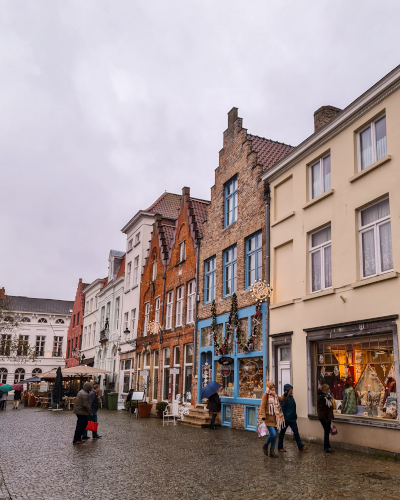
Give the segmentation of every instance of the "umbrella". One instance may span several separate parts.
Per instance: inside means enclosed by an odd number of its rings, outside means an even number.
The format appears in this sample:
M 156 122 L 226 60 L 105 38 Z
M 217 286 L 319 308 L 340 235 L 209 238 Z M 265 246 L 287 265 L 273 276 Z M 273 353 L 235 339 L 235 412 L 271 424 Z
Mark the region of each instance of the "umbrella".
M 216 393 L 221 386 L 221 385 L 215 382 L 216 381 L 212 381 L 208 383 L 206 387 L 204 387 L 202 391 L 201 396 L 202 399 L 206 399 L 210 397 L 211 395 Z
M 8 384 L 5 384 L 0 387 L 0 391 L 5 392 L 9 392 L 14 390 L 12 386 Z
M 55 381 L 53 391 L 52 391 L 54 403 L 58 404 L 61 400 L 63 397 L 63 381 L 61 367 L 58 367 Z
M 35 376 L 35 377 L 30 378 L 25 380 L 19 381 L 22 383 L 20 384 L 31 383 L 40 382 L 43 380 L 40 378 Z
M 15 384 L 12 386 L 15 391 L 23 391 L 23 386 L 19 384 Z
M 64 376 L 75 376 L 80 375 L 85 376 L 89 376 L 107 373 L 113 373 L 111 372 L 103 369 L 92 367 L 85 365 L 79 365 L 68 368 L 64 368 L 62 372 Z

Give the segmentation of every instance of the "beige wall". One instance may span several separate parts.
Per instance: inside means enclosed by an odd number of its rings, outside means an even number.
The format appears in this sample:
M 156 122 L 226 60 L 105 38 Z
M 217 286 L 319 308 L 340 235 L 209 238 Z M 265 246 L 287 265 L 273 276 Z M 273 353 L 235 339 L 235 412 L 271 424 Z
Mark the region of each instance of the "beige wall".
M 397 314 L 400 314 L 400 280 L 395 273 L 400 271 L 400 91 L 397 91 L 367 112 L 354 123 L 330 140 L 324 143 L 290 169 L 271 182 L 271 265 L 273 293 L 271 307 L 270 334 L 292 331 L 292 376 L 299 416 L 307 423 L 308 405 L 306 334 L 302 329 Z M 360 270 L 357 209 L 389 194 L 394 272 L 375 278 L 360 281 Z M 382 111 L 386 111 L 387 141 L 387 154 L 392 156 L 390 160 L 354 181 L 349 180 L 358 172 L 356 131 Z M 332 226 L 332 290 L 310 295 L 309 260 L 309 233 L 328 223 Z M 400 430 L 377 429 L 379 440 L 374 440 L 372 434 L 375 430 L 371 427 L 343 424 L 342 440 L 359 445 L 363 435 L 367 446 L 399 452 Z M 329 150 L 331 155 L 331 187 L 334 193 L 305 208 L 310 199 L 309 190 L 308 165 Z M 280 189 L 288 183 L 281 184 L 291 174 L 293 201 L 289 199 L 287 185 L 282 191 L 282 199 L 289 200 L 287 209 L 280 204 Z M 319 424 L 310 421 L 306 428 L 309 435 L 320 432 Z M 294 215 L 278 223 L 273 223 L 293 211 Z M 365 438 L 365 429 L 370 431 L 371 440 Z M 291 284 L 287 285 L 290 274 Z M 289 250 L 288 240 L 293 251 Z

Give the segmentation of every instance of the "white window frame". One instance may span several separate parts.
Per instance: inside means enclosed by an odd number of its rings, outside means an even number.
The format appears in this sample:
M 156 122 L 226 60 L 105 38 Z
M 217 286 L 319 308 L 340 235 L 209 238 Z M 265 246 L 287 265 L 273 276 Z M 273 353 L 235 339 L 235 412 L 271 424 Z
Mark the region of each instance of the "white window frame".
M 191 387 L 186 387 L 186 368 L 188 367 L 192 367 L 192 383 L 193 381 L 193 361 L 192 363 L 188 363 L 186 362 L 187 354 L 187 348 L 188 350 L 190 345 L 192 349 L 192 357 L 194 353 L 193 350 L 193 343 L 189 343 L 182 346 L 184 347 L 183 352 L 184 364 L 183 375 L 183 397 L 187 399 L 186 397 L 186 393 L 190 388 Z M 191 397 L 189 400 L 190 401 Z
M 376 142 L 376 135 L 375 124 L 383 118 L 386 118 L 386 113 L 383 113 L 372 121 L 366 124 L 362 129 L 358 131 L 357 136 L 357 154 L 358 170 L 360 173 L 362 169 L 361 156 L 361 134 L 371 126 L 372 155 L 372 164 L 364 168 L 364 170 L 375 163 L 377 161 Z M 386 157 L 387 155 L 387 122 L 386 124 Z
M 138 232 L 135 236 L 135 244 L 136 246 L 139 242 L 140 244 L 140 232 Z
M 150 304 L 151 303 L 147 302 L 145 304 L 144 324 L 144 336 L 147 336 L 148 334 L 149 317 L 150 309 Z
M 178 261 L 182 262 L 186 260 L 186 240 L 185 240 L 181 242 L 179 246 L 180 246 L 180 260 Z
M 133 286 L 139 285 L 138 284 L 138 280 L 139 262 L 139 256 L 136 256 L 134 260 L 134 266 L 135 264 L 134 271 L 134 281 Z
M 130 261 L 127 266 L 127 275 L 126 288 L 127 292 L 130 288 L 131 274 L 131 270 L 132 264 Z
M 331 230 L 331 239 L 319 245 L 312 247 L 312 236 L 317 233 L 331 226 L 330 223 L 309 234 L 309 265 L 310 287 L 310 294 L 312 294 L 327 290 L 332 288 L 332 285 L 328 287 L 325 286 L 325 256 L 324 249 L 332 245 L 332 227 Z M 317 252 L 321 252 L 321 289 L 313 291 L 312 288 L 312 255 Z M 331 260 L 332 258 L 332 248 L 331 250 Z
M 359 249 L 360 271 L 361 280 L 370 278 L 392 272 L 393 268 L 386 271 L 381 271 L 381 261 L 380 238 L 380 234 L 379 227 L 389 222 L 391 225 L 390 203 L 389 206 L 389 215 L 375 221 L 365 226 L 361 226 L 362 222 L 362 212 L 367 209 L 383 201 L 388 200 L 389 202 L 389 196 L 372 203 L 364 208 L 358 212 L 359 232 Z M 364 278 L 363 271 L 363 257 L 362 253 L 363 249 L 362 244 L 362 234 L 372 229 L 370 228 L 374 228 L 375 256 L 375 268 L 377 271 L 375 274 L 366 276 Z M 393 258 L 393 247 L 392 249 L 392 260 Z
M 140 352 L 137 356 L 136 375 L 136 387 L 138 391 L 140 388 L 139 384 L 140 380 L 140 374 L 141 366 L 140 368 L 141 362 L 141 354 Z
M 119 326 L 119 322 L 120 304 L 120 298 L 118 297 L 116 298 L 115 313 L 115 317 L 116 315 L 115 322 L 116 329 L 118 332 Z
M 324 190 L 323 164 L 323 160 L 331 156 L 330 152 L 326 154 L 317 160 L 313 162 L 309 166 L 309 199 L 312 200 L 323 194 L 331 189 L 331 176 L 330 179 L 330 184 L 328 189 Z M 313 175 L 312 170 L 314 166 L 319 163 L 320 169 L 320 177 L 321 187 L 320 185 L 321 190 L 320 194 L 313 197 Z M 332 171 L 332 163 L 331 165 L 331 173 Z
M 159 350 L 157 349 L 153 351 L 153 383 L 154 381 L 153 388 L 153 400 L 157 400 L 158 398 L 158 389 L 160 371 L 159 370 L 160 359 L 159 354 Z M 157 369 L 157 378 L 158 382 L 156 385 L 155 382 L 155 378 L 156 380 L 155 373 Z M 158 356 L 158 360 L 156 365 L 156 356 Z
M 95 310 L 97 310 L 98 306 L 98 296 L 96 293 L 95 300 Z
M 124 326 L 125 324 L 124 330 L 127 330 L 128 329 L 129 319 L 129 312 L 125 312 L 124 315 Z
M 158 323 L 160 322 L 160 297 L 157 297 L 155 300 L 155 322 Z
M 175 326 L 178 327 L 183 325 L 183 315 L 184 295 L 184 285 L 180 285 L 177 289 L 176 311 L 176 322 Z
M 171 349 L 172 348 L 168 347 L 163 349 L 163 362 L 162 381 L 162 396 L 164 396 L 165 384 L 166 380 L 165 379 L 165 370 L 166 368 L 170 369 L 171 365 L 170 363 L 171 359 Z M 166 353 L 165 355 L 167 348 L 169 351 L 169 358 L 170 360 L 168 366 L 165 362 L 166 356 Z M 168 387 L 170 390 L 170 377 L 171 375 L 169 371 L 168 379 L 167 384 L 168 382 Z M 168 399 L 163 399 L 163 401 L 168 401 Z M 169 395 L 169 390 L 168 393 Z
M 167 293 L 167 298 L 166 317 L 166 330 L 168 330 L 172 328 L 172 322 L 173 302 L 173 297 L 174 293 L 173 290 L 172 290 Z
M 131 321 L 132 337 L 134 336 L 135 327 L 136 319 L 136 308 L 133 308 L 131 312 Z
M 54 336 L 53 339 L 53 357 L 61 357 L 63 356 L 62 349 L 63 340 L 63 336 Z
M 157 276 L 157 261 L 154 261 L 152 265 L 152 281 L 155 281 Z
M 86 303 L 86 312 L 85 310 L 86 314 L 89 314 L 90 310 L 89 312 L 89 299 Z
M 187 288 L 187 324 L 194 323 L 195 319 L 194 317 L 195 311 L 196 289 L 195 284 L 195 280 L 193 280 L 188 283 Z
M 133 247 L 133 239 L 131 238 L 128 242 L 128 251 L 132 249 Z
M 87 325 L 84 329 L 83 345 L 85 347 L 86 347 L 87 341 Z
M 95 323 L 94 321 L 92 330 L 93 334 L 93 344 L 97 343 L 96 342 L 96 321 Z
M 91 342 L 91 335 L 92 329 L 92 325 L 89 325 L 88 327 L 88 331 L 87 346 L 89 346 Z
M 107 318 L 110 325 L 110 318 L 111 306 L 111 302 L 108 302 L 106 305 L 106 315 L 105 319 L 107 322 Z

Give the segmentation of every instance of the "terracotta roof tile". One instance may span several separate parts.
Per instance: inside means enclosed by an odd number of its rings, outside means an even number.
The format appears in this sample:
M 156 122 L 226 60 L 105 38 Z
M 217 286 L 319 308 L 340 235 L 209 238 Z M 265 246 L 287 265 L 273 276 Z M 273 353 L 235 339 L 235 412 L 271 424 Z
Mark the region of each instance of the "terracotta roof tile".
M 252 147 L 253 151 L 257 152 L 258 163 L 262 165 L 264 171 L 271 167 L 275 163 L 288 154 L 295 147 L 274 141 L 249 134 L 247 134 L 248 139 L 252 141 Z
M 204 223 L 207 219 L 207 208 L 210 203 L 210 202 L 205 201 L 191 198 L 192 204 L 192 208 L 194 209 L 195 221 L 200 234 L 200 237 L 203 237 L 203 225 Z
M 105 288 L 107 286 L 108 282 L 108 278 L 109 277 L 105 278 L 105 281 L 102 288 Z
M 120 267 L 116 277 L 116 279 L 125 275 L 125 257 L 124 257 L 120 265 Z
M 181 195 L 165 192 L 145 211 L 150 212 L 157 213 L 166 218 L 177 219 L 181 200 Z

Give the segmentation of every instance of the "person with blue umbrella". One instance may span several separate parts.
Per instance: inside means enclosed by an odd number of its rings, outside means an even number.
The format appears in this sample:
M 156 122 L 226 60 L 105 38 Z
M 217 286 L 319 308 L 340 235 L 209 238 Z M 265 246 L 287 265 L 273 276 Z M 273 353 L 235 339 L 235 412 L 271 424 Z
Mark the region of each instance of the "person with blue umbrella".
M 222 386 L 214 381 L 209 382 L 203 389 L 201 395 L 201 399 L 208 399 L 207 409 L 211 415 L 211 421 L 209 427 L 211 430 L 215 430 L 215 420 L 217 415 L 221 410 L 221 402 L 218 393 L 218 391 Z

